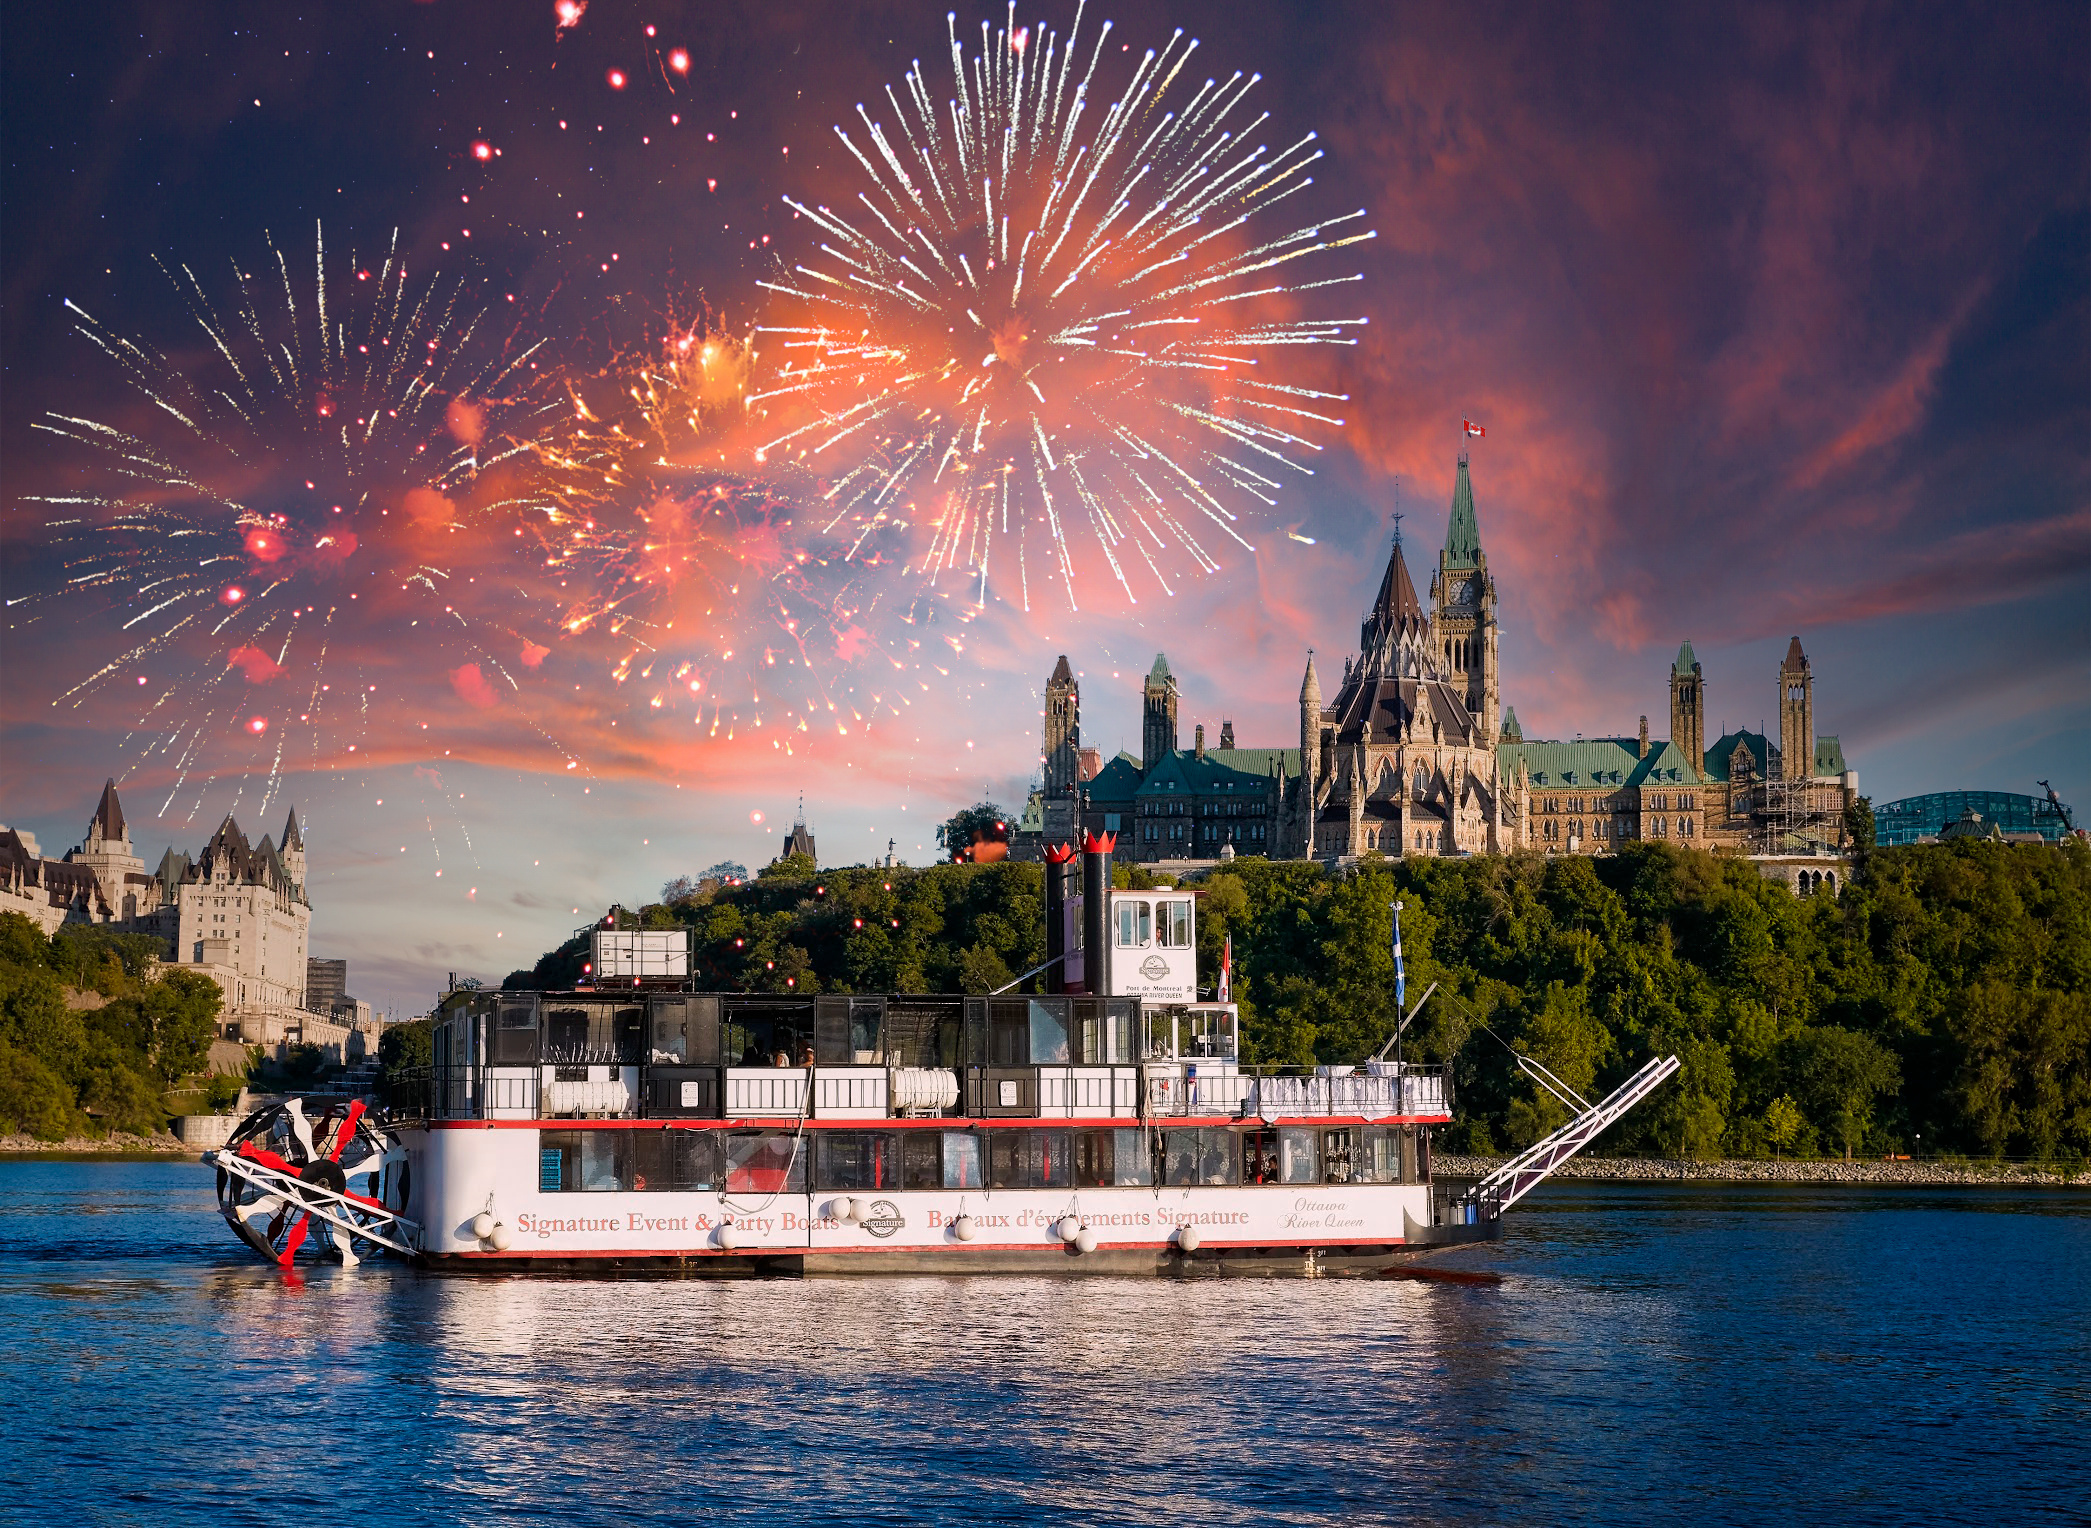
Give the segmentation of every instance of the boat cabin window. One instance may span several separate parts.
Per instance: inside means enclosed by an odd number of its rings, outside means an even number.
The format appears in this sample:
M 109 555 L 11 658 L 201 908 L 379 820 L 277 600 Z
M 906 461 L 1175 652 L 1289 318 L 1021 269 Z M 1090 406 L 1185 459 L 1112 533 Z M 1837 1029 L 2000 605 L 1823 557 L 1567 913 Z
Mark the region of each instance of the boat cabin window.
M 806 1169 L 804 1145 L 796 1134 L 767 1132 L 734 1132 L 725 1143 L 727 1193 L 732 1194 L 804 1193 Z
M 538 1054 L 538 1019 L 535 998 L 504 999 L 499 1004 L 497 1021 L 491 1039 L 489 1060 L 495 1064 L 528 1064 L 536 1061 Z
M 1192 926 L 1192 902 L 1188 899 L 1168 899 L 1155 903 L 1156 944 L 1165 948 L 1191 948 L 1193 943 Z
M 1067 1064 L 1070 1060 L 1070 1000 L 1065 998 L 1037 998 L 1033 999 L 1002 999 L 991 1002 L 989 1018 L 989 1064 L 996 1066 Z
M 1116 944 L 1122 948 L 1146 948 L 1153 942 L 1153 905 L 1145 900 L 1117 902 L 1115 909 L 1117 925 Z
M 1218 1128 L 1187 1128 L 1161 1131 L 1162 1181 L 1169 1186 L 1225 1185 L 1238 1183 L 1241 1166 L 1235 1131 Z
M 640 1060 L 646 1037 L 645 1008 L 601 999 L 562 999 L 556 1007 L 547 1008 L 545 1016 L 546 1061 L 556 1064 L 634 1064 Z
M 975 1132 L 941 1132 L 942 1166 L 943 1170 L 942 1187 L 978 1189 L 984 1182 L 979 1137 Z
M 899 1146 L 893 1131 L 828 1131 L 811 1132 L 815 1145 L 815 1190 L 892 1190 L 899 1186 Z
M 1310 1129 L 1285 1128 L 1278 1131 L 1278 1181 L 1287 1184 L 1314 1184 L 1322 1181 L 1322 1132 Z M 1348 1133 L 1327 1132 L 1331 1135 Z
M 987 1132 L 988 1182 L 991 1188 L 1052 1188 L 1073 1186 L 1070 1132 L 1063 1130 L 998 1129 Z
M 814 1012 L 812 1002 L 768 1001 L 735 1001 L 728 999 L 725 1012 L 723 1055 L 727 1064 L 747 1067 L 770 1066 L 776 1054 L 787 1055 L 794 1066 L 814 1040 Z
M 1367 1132 L 1340 1129 L 1321 1132 L 1321 1166 L 1325 1181 L 1332 1183 L 1343 1183 L 1357 1180 L 1357 1137 Z
M 1151 1186 L 1154 1181 L 1153 1158 L 1140 1129 L 1105 1129 L 1076 1131 L 1073 1142 L 1075 1182 L 1077 1187 L 1128 1186 Z
M 718 1190 L 722 1181 L 719 1139 L 717 1131 L 674 1130 L 594 1130 L 586 1131 L 547 1131 L 540 1133 L 540 1192 L 669 1192 Z

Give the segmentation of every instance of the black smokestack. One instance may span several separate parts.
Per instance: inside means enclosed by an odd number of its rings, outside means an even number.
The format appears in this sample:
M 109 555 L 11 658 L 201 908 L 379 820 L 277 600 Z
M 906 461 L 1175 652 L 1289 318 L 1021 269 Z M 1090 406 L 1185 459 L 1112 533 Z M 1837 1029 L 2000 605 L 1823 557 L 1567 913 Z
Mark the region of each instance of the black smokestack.
M 1111 957 L 1109 899 L 1111 883 L 1111 860 L 1115 845 L 1115 833 L 1085 834 L 1083 860 L 1084 884 L 1084 979 L 1086 991 L 1092 995 L 1108 995 L 1111 988 Z
M 1069 906 L 1076 873 L 1076 851 L 1071 844 L 1047 847 L 1045 854 L 1045 901 L 1047 969 L 1045 991 L 1050 994 L 1063 994 L 1069 989 L 1065 957 L 1069 954 L 1068 925 Z

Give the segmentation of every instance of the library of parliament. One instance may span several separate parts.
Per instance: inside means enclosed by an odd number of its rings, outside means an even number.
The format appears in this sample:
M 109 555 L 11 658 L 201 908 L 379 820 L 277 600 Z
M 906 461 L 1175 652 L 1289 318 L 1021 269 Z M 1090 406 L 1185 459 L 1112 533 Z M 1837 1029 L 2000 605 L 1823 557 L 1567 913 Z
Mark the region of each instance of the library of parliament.
M 1632 840 L 1653 839 L 1769 856 L 1834 854 L 1843 844 L 1843 810 L 1856 786 L 1835 737 L 1815 734 L 1811 668 L 1796 636 L 1777 671 L 1779 736 L 1741 730 L 1707 741 L 1705 676 L 1687 640 L 1671 665 L 1669 737 L 1652 739 L 1644 716 L 1636 735 L 1528 741 L 1500 695 L 1498 593 L 1480 537 L 1467 456 L 1461 453 L 1444 542 L 1430 575 L 1428 605 L 1419 596 L 1398 535 L 1354 653 L 1324 677 L 1310 649 L 1299 693 L 1299 740 L 1276 747 L 1237 747 L 1232 721 L 1223 721 L 1211 747 L 1200 724 L 1188 749 L 1180 742 L 1178 679 L 1161 653 L 1142 684 L 1142 752 L 1106 759 L 1081 745 L 1079 684 L 1064 655 L 1047 681 L 1041 775 L 1011 845 L 1013 854 L 1030 858 L 1082 831 L 1116 833 L 1118 857 L 1133 862 L 1204 862 L 1241 854 L 1347 863 L 1365 854 L 1442 856 L 1530 849 L 1559 854 L 1600 854 Z

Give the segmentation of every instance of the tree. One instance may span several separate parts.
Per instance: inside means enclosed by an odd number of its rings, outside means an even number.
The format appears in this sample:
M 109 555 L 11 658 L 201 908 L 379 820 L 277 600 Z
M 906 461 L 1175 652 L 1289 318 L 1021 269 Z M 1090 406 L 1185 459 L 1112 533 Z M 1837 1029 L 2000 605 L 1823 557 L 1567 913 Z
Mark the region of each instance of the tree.
M 147 1032 L 146 1055 L 163 1085 L 204 1068 L 216 1033 L 222 1006 L 222 993 L 216 982 L 201 972 L 172 967 L 146 987 L 139 1001 Z
M 424 1100 L 428 1083 L 428 1070 L 432 1065 L 434 1023 L 427 1019 L 417 1019 L 387 1026 L 379 1038 L 378 1057 L 380 1068 L 377 1092 L 382 1103 L 393 1108 L 409 1107 Z
M 1775 1152 L 1791 1145 L 1806 1123 L 1801 1112 L 1790 1097 L 1781 1094 L 1766 1108 L 1764 1119 L 1765 1136 L 1774 1144 Z
M 1010 814 L 990 801 L 983 800 L 956 813 L 937 829 L 937 841 L 953 859 L 962 858 L 977 842 L 1007 843 Z
M 1844 823 L 1848 842 L 1856 850 L 1862 853 L 1876 848 L 1876 821 L 1869 797 L 1855 795 L 1845 808 Z

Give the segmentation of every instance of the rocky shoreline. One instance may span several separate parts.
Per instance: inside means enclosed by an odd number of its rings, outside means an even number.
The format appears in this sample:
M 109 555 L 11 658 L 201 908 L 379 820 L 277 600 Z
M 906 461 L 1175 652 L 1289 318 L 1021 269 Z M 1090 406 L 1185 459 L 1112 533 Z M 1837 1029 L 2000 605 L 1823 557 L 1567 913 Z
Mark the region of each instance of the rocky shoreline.
M 194 1159 L 200 1153 L 170 1133 L 159 1133 L 152 1136 L 120 1135 L 109 1137 L 82 1137 L 48 1141 L 25 1135 L 0 1135 L 0 1158 L 49 1157 L 53 1158 L 102 1157 L 116 1159 Z
M 1940 1162 L 1811 1160 L 1679 1160 L 1583 1157 L 1567 1162 L 1555 1176 L 1609 1182 L 1695 1181 L 1934 1186 L 2091 1186 L 2091 1175 L 2080 1173 L 2072 1179 L 2052 1170 L 2021 1164 L 1949 1164 Z M 1474 1180 L 1500 1165 L 1503 1159 L 1434 1153 L 1433 1176 Z

